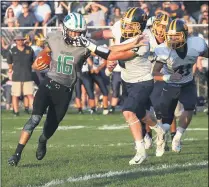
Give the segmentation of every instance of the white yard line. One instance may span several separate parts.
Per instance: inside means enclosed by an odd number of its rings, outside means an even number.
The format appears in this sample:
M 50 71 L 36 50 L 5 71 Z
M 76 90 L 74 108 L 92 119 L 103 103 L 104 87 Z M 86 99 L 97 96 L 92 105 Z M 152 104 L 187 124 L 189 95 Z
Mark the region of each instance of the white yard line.
M 137 168 L 124 171 L 125 170 L 117 171 L 110 171 L 106 173 L 100 173 L 89 175 L 80 176 L 76 177 L 70 177 L 67 179 L 61 179 L 63 180 L 57 179 L 53 180 L 47 183 L 37 187 L 44 187 L 57 186 L 61 184 L 76 182 L 80 182 L 97 179 L 107 178 L 124 175 L 140 172 L 148 172 L 173 169 L 178 168 L 187 168 L 195 166 L 206 166 L 208 165 L 208 161 L 201 161 L 203 162 L 193 163 L 177 164 L 167 165 L 169 164 L 164 164 L 160 166 L 146 167 L 137 167 Z M 34 185 L 29 185 L 26 187 L 31 187 Z
M 75 125 L 71 125 L 67 126 L 61 125 L 58 127 L 58 130 L 70 130 L 75 129 L 90 128 L 95 128 L 101 130 L 116 130 L 127 129 L 128 127 L 127 125 L 123 124 L 115 124 L 109 125 L 111 124 L 106 124 L 104 125 L 99 127 L 97 126 L 91 126 Z M 208 128 L 189 128 L 185 131 L 208 131 Z M 36 126 L 36 129 L 40 129 L 44 128 L 42 126 L 38 126 L 37 128 Z M 22 126 L 21 128 L 20 127 L 15 129 L 19 130 L 22 130 Z
M 107 144 L 102 144 L 104 145 L 98 144 L 71 144 L 63 145 L 61 146 L 62 148 L 65 147 L 69 148 L 84 147 L 97 147 L 101 148 L 110 147 L 117 147 L 134 145 L 134 143 L 129 143 L 122 142 L 118 143 L 114 144 L 115 143 Z M 192 138 L 188 138 L 182 139 L 182 142 L 189 141 L 201 141 L 208 140 L 208 138 L 200 139 L 194 138 L 190 137 Z M 61 145 L 48 144 L 47 146 L 50 148 L 60 148 L 60 146 Z M 26 146 L 30 146 L 34 148 L 37 148 L 37 144 L 29 144 Z M 17 146 L 13 146 L 9 145 L 10 150 L 11 149 L 15 149 L 16 147 Z M 2 144 L 2 148 L 5 148 L 4 145 L 5 144 Z M 170 140 L 167 142 L 171 142 Z M 5 146 L 8 147 L 8 145 Z

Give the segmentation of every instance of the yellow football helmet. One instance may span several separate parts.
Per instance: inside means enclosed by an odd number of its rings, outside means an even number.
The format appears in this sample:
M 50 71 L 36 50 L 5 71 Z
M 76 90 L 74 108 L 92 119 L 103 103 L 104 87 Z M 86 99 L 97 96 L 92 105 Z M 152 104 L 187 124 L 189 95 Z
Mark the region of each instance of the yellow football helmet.
M 166 45 L 170 48 L 175 49 L 183 47 L 185 45 L 188 35 L 188 27 L 183 20 L 175 19 L 169 24 L 166 30 L 165 35 Z
M 171 22 L 171 20 L 168 15 L 161 13 L 159 13 L 156 17 L 153 23 L 152 29 L 152 33 L 156 36 L 154 37 L 163 38 L 165 37 L 165 33 L 167 25 Z
M 128 9 L 125 13 L 121 20 L 121 27 L 122 37 L 125 38 L 131 38 L 136 36 L 137 35 L 141 34 L 145 28 L 147 20 L 147 16 L 145 12 L 141 9 L 138 7 L 133 7 L 129 9 Z

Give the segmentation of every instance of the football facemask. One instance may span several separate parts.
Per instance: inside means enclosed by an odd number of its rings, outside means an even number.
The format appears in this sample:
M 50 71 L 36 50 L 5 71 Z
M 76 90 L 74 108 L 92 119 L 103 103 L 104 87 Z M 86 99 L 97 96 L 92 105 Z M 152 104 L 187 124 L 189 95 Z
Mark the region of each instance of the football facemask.
M 165 33 L 165 37 L 166 43 L 169 48 L 175 49 L 180 48 L 184 46 L 186 42 L 188 34 L 188 28 L 186 24 L 181 20 L 173 20 L 167 28 Z

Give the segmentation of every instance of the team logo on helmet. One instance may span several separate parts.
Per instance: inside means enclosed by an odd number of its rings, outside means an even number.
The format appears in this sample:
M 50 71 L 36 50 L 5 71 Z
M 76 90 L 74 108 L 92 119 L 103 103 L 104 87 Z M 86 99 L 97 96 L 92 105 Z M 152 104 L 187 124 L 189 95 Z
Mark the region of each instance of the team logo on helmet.
M 137 35 L 141 34 L 145 28 L 147 20 L 147 16 L 145 12 L 141 9 L 137 7 L 132 7 L 126 12 L 121 20 L 121 27 L 122 37 L 127 38 L 131 38 L 136 36 Z

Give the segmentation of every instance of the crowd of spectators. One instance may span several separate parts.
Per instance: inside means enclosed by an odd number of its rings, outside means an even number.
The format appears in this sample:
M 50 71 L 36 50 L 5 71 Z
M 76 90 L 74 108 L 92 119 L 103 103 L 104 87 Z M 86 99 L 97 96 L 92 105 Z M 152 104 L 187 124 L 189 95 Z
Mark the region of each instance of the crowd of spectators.
M 1 25 L 8 28 L 1 30 L 1 55 L 5 58 L 7 58 L 9 49 L 16 47 L 18 40 L 14 40 L 22 34 L 27 45 L 32 47 L 35 57 L 41 49 L 41 45 L 36 45 L 37 43 L 42 41 L 40 36 L 43 36 L 43 30 L 38 29 L 35 27 L 52 26 L 60 26 L 62 19 L 70 12 L 77 12 L 83 14 L 86 20 L 88 26 L 112 26 L 116 21 L 120 20 L 123 14 L 129 7 L 136 6 L 140 7 L 145 11 L 149 18 L 156 15 L 160 12 L 166 13 L 173 19 L 177 18 L 182 19 L 188 24 L 208 24 L 208 3 L 204 3 L 198 4 L 200 8 L 193 12 L 189 8 L 196 6 L 195 2 L 187 2 L 165 1 L 160 2 L 158 1 L 150 1 L 148 2 L 143 0 L 135 1 L 98 1 L 94 2 L 82 1 L 45 1 L 35 0 L 34 2 L 28 1 L 23 2 L 21 1 L 10 1 L 1 2 L 2 14 L 1 12 L 2 20 Z M 207 41 L 208 37 L 208 27 L 203 27 L 197 28 L 189 27 L 189 33 L 194 35 L 202 33 L 201 34 Z M 11 90 L 11 77 L 4 86 L 8 86 L 5 90 Z M 18 29 L 18 27 L 33 27 L 30 29 Z M 91 76 L 98 76 L 97 70 Z M 103 91 L 103 96 L 107 97 L 106 91 Z M 15 113 L 19 113 L 17 107 L 15 107 Z M 9 107 L 11 103 L 7 104 L 8 109 Z M 57 19 L 52 19 L 55 15 Z M 31 100 L 31 96 L 27 98 Z M 97 59 L 93 59 L 95 62 Z M 12 64 L 12 61 L 8 62 Z M 13 102 L 17 104 L 17 101 Z M 19 98 L 19 94 L 17 94 Z

